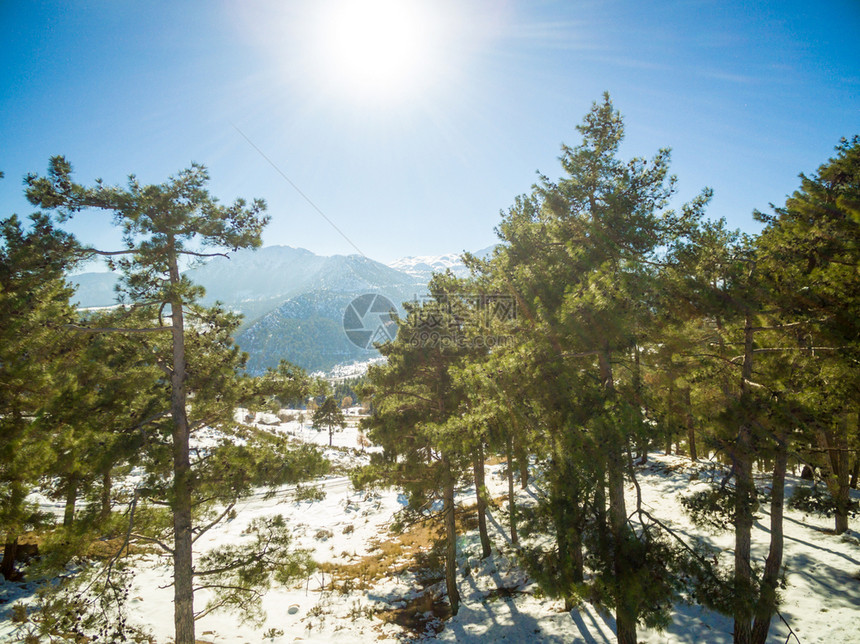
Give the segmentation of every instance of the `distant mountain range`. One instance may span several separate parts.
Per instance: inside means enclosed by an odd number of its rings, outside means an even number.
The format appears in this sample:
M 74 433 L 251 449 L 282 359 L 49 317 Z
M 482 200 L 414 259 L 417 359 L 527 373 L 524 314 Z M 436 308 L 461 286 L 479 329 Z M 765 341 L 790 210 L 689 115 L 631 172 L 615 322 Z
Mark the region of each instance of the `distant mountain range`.
M 304 249 L 285 246 L 269 246 L 256 251 L 242 250 L 231 254 L 230 258 L 217 257 L 187 270 L 184 275 L 205 288 L 204 304 L 218 302 L 246 316 L 236 338 L 238 345 L 249 354 L 248 371 L 257 374 L 284 358 L 310 371 L 327 370 L 337 364 L 376 357 L 378 352 L 359 347 L 350 342 L 343 328 L 344 311 L 356 297 L 370 293 L 384 295 L 402 311 L 401 302 L 423 296 L 432 271 L 450 269 L 456 274 L 465 275 L 468 271 L 456 255 L 402 258 L 388 266 L 359 255 L 320 256 Z M 86 273 L 70 278 L 77 287 L 75 301 L 83 308 L 101 307 L 115 305 L 117 276 L 111 273 Z M 479 257 L 491 251 L 493 247 L 478 252 Z
M 194 282 L 207 290 L 202 303 L 209 304 L 219 301 L 244 314 L 249 325 L 292 298 L 315 292 L 325 292 L 335 294 L 360 294 L 393 287 L 415 290 L 416 285 L 425 286 L 411 276 L 359 255 L 320 256 L 304 249 L 285 246 L 269 246 L 256 251 L 244 250 L 231 254 L 230 258 L 217 257 L 184 273 Z
M 410 256 L 401 258 L 392 262 L 388 266 L 421 280 L 427 283 L 434 272 L 443 272 L 447 269 L 459 277 L 465 277 L 469 275 L 469 270 L 462 261 L 460 253 L 432 256 Z M 483 258 L 489 257 L 496 246 L 493 245 L 473 253 L 476 257 Z

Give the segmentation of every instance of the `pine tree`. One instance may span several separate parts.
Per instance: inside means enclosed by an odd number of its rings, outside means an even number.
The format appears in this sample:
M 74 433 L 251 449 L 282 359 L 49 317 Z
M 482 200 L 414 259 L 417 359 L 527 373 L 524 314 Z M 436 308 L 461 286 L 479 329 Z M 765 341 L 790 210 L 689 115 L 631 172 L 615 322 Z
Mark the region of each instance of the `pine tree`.
M 638 532 L 631 526 L 623 493 L 630 444 L 645 431 L 636 365 L 656 286 L 653 268 L 664 251 L 692 229 L 709 197 L 708 190 L 677 213 L 666 208 L 674 192 L 674 179 L 668 175 L 669 151 L 662 150 L 651 160 L 637 159 L 624 163 L 616 157 L 623 134 L 623 122 L 606 95 L 603 102 L 594 105 L 578 129 L 584 139 L 579 147 L 562 147 L 561 163 L 566 175 L 556 183 L 544 176 L 532 194 L 518 199 L 498 228 L 504 247 L 496 260 L 529 323 L 533 352 L 543 360 L 541 383 L 551 383 L 555 392 L 547 395 L 545 422 L 556 434 L 550 463 L 557 486 L 554 505 L 559 528 L 573 523 L 565 513 L 578 513 L 574 499 L 580 492 L 580 486 L 594 489 L 596 543 L 594 552 L 602 562 L 599 583 L 610 590 L 607 598 L 615 607 L 618 642 L 635 643 L 636 621 L 660 616 L 666 598 L 645 601 L 641 580 L 653 571 L 649 550 L 658 551 L 653 532 L 643 526 Z M 631 366 L 633 379 L 620 378 L 616 366 L 622 360 Z M 572 556 L 561 552 L 568 544 L 558 543 L 562 560 Z M 567 481 L 575 487 L 564 490 Z
M 784 490 L 788 456 L 793 451 L 798 431 L 808 413 L 799 402 L 798 394 L 804 386 L 797 376 L 802 356 L 802 344 L 797 344 L 797 324 L 789 310 L 780 305 L 766 279 L 757 240 L 726 230 L 723 221 L 704 223 L 686 247 L 678 250 L 674 276 L 670 277 L 678 327 L 689 381 L 704 411 L 701 415 L 709 418 L 708 439 L 718 454 L 724 454 L 731 468 L 719 489 L 702 501 L 715 501 L 727 491 L 731 496 L 731 525 L 735 534 L 733 579 L 723 589 L 724 596 L 716 601 L 720 608 L 734 616 L 734 641 L 764 643 L 777 605 L 777 593 L 782 562 Z M 770 545 L 762 576 L 756 579 L 751 552 L 751 535 L 757 498 L 752 469 L 756 463 L 771 463 Z
M 839 535 L 848 529 L 850 455 L 858 459 L 860 445 L 860 405 L 856 396 L 860 386 L 860 250 L 860 139 L 860 135 L 844 140 L 836 147 L 837 154 L 811 176 L 801 175 L 801 187 L 772 216 L 757 212 L 757 218 L 767 224 L 758 241 L 763 269 L 781 305 L 792 317 L 786 322 L 801 328 L 807 356 L 806 404 L 815 410 L 817 447 L 825 452 L 824 464 L 830 473 L 826 481 L 835 502 L 835 530 Z
M 313 414 L 312 421 L 313 427 L 320 429 L 327 429 L 329 436 L 329 446 L 332 446 L 333 432 L 344 428 L 346 424 L 345 418 L 334 396 L 327 396 L 321 406 L 316 409 Z
M 72 167 L 63 157 L 53 157 L 47 177 L 27 176 L 27 196 L 34 205 L 59 212 L 61 219 L 66 219 L 84 210 L 96 209 L 111 212 L 123 232 L 125 248 L 120 250 L 89 249 L 90 255 L 104 255 L 123 272 L 123 287 L 125 295 L 135 307 L 147 311 L 154 324 L 141 327 L 125 327 L 90 329 L 95 332 L 116 332 L 165 339 L 161 346 L 169 346 L 169 359 L 158 361 L 169 381 L 171 429 L 170 442 L 172 461 L 171 507 L 173 518 L 175 637 L 177 644 L 194 644 L 194 630 L 192 541 L 195 480 L 192 471 L 188 409 L 189 384 L 202 370 L 200 364 L 188 364 L 189 350 L 192 340 L 200 344 L 195 358 L 207 360 L 206 347 L 217 341 L 223 313 L 209 314 L 193 305 L 203 292 L 180 274 L 182 258 L 212 256 L 198 248 L 212 247 L 230 250 L 259 246 L 261 231 L 268 219 L 262 214 L 266 205 L 257 199 L 250 206 L 240 199 L 230 206 L 221 205 L 206 189 L 208 174 L 202 166 L 195 164 L 160 185 L 141 185 L 132 175 L 126 188 L 105 186 L 100 180 L 92 188 L 72 182 Z M 198 379 L 199 390 L 216 400 L 220 394 L 215 388 L 224 383 L 215 377 L 207 382 Z M 222 360 L 222 376 L 230 376 L 232 366 Z M 195 402 L 195 410 L 207 398 L 201 395 Z M 193 326 L 186 328 L 186 317 L 190 314 Z M 211 377 L 217 375 L 217 368 L 206 374 Z
M 116 334 L 95 334 L 70 332 L 68 352 L 52 366 L 67 376 L 45 405 L 44 411 L 38 422 L 40 430 L 51 438 L 53 460 L 48 469 L 55 478 L 54 495 L 66 502 L 64 526 L 70 528 L 74 520 L 76 503 L 79 497 L 89 497 L 91 508 L 100 508 L 98 513 L 88 512 L 87 523 L 102 523 L 110 517 L 112 473 L 116 467 L 138 464 L 140 450 L 146 446 L 146 425 L 166 414 L 163 405 L 163 387 L 158 383 L 161 373 L 153 362 L 151 354 L 142 353 L 134 339 Z M 122 310 L 85 314 L 86 324 L 98 327 L 113 327 L 127 317 Z
M 0 572 L 8 579 L 13 576 L 18 539 L 21 532 L 43 520 L 35 508 L 26 503 L 25 498 L 39 479 L 50 467 L 51 447 L 46 435 L 39 432 L 35 422 L 43 412 L 45 404 L 64 380 L 64 373 L 51 367 L 70 347 L 62 325 L 74 317 L 69 300 L 72 290 L 64 280 L 64 271 L 75 244 L 71 237 L 56 229 L 47 216 L 35 213 L 27 230 L 15 215 L 0 222 L 0 523 L 5 533 L 5 547 Z
M 461 307 L 469 305 L 460 299 L 463 285 L 451 275 L 435 275 L 429 285 L 431 299 L 418 303 L 404 303 L 408 318 L 400 320 L 396 339 L 378 348 L 387 359 L 387 364 L 374 366 L 368 371 L 368 383 L 360 393 L 364 396 L 372 396 L 373 414 L 361 423 L 374 443 L 383 447 L 384 453 L 374 459 L 363 477 L 383 481 L 404 488 L 410 499 L 410 507 L 420 512 L 438 498 L 443 502 L 442 516 L 445 528 L 445 574 L 448 597 L 453 615 L 458 613 L 460 600 L 456 579 L 456 508 L 454 496 L 455 485 L 473 465 L 465 425 L 461 416 L 464 393 L 454 379 L 453 371 L 473 350 L 465 340 Z

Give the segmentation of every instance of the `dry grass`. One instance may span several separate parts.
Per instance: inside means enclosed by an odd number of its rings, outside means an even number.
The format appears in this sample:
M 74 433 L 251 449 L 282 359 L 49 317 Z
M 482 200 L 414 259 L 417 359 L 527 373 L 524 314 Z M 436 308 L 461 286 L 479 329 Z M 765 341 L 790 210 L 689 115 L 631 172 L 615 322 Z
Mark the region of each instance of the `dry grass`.
M 441 521 L 436 517 L 423 520 L 408 527 L 401 534 L 392 534 L 390 539 L 383 541 L 376 539 L 372 542 L 372 553 L 350 563 L 336 563 L 326 562 L 319 565 L 320 570 L 331 575 L 333 588 L 347 592 L 351 590 L 367 590 L 384 577 L 399 574 L 407 570 L 415 570 L 417 557 L 422 553 L 429 552 L 441 535 L 442 529 Z
M 350 563 L 337 563 L 327 562 L 319 564 L 319 569 L 331 576 L 331 589 L 345 593 L 356 590 L 367 591 L 383 578 L 400 574 L 407 571 L 419 573 L 419 580 L 426 587 L 444 579 L 434 568 L 434 557 L 439 554 L 438 545 L 444 537 L 444 527 L 441 516 L 435 516 L 415 523 L 384 541 L 374 539 L 370 554 Z M 446 599 L 435 596 L 432 592 L 427 591 L 409 600 L 405 600 L 406 606 L 376 611 L 375 615 L 384 622 L 396 624 L 419 635 L 425 634 L 428 625 L 438 632 L 444 627 L 444 623 L 451 615 L 451 609 Z M 457 509 L 458 533 L 463 533 L 477 529 L 478 525 L 477 504 Z M 499 504 L 504 498 L 497 498 L 490 501 L 491 506 Z
M 125 537 L 116 537 L 109 539 L 93 538 L 87 542 L 81 544 L 82 548 L 78 551 L 82 557 L 97 560 L 115 558 L 118 554 L 121 547 L 123 556 L 161 551 L 151 546 L 131 543 L 124 546 Z M 43 550 L 48 539 L 53 535 L 53 531 L 29 531 L 19 536 L 18 542 L 19 556 L 37 556 Z
M 124 542 L 124 538 L 119 537 L 107 540 L 95 540 L 90 543 L 84 556 L 95 559 L 108 559 L 116 557 L 122 547 L 122 556 L 138 554 L 143 554 L 162 551 L 158 548 L 151 545 L 142 545 L 131 543 L 127 545 L 123 548 Z
M 416 572 L 427 565 L 428 555 L 433 549 L 434 545 L 444 537 L 444 527 L 441 516 L 435 516 L 411 524 L 398 534 L 391 533 L 388 540 L 373 539 L 370 554 L 348 563 L 326 562 L 319 564 L 319 569 L 331 576 L 333 589 L 348 592 L 352 590 L 367 590 L 384 577 L 397 575 L 407 571 Z M 458 532 L 462 533 L 478 529 L 477 504 L 457 509 Z M 507 497 L 499 497 L 489 501 L 491 506 L 499 506 Z M 431 574 L 428 579 L 435 579 Z

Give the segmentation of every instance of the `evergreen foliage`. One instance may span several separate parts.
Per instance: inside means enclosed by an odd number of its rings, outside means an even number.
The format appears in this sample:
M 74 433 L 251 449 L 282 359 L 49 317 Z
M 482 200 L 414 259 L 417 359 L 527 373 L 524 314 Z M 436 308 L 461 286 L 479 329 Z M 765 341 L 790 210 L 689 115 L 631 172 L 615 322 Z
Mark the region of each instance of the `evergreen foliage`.
M 71 237 L 56 228 L 47 216 L 35 213 L 30 219 L 29 229 L 14 215 L 0 222 L 0 521 L 4 534 L 4 550 L 0 571 L 7 580 L 16 576 L 15 563 L 18 538 L 24 531 L 45 523 L 48 517 L 25 499 L 50 466 L 53 456 L 51 441 L 38 421 L 43 414 L 43 403 L 54 391 L 69 382 L 67 375 L 49 366 L 62 359 L 70 349 L 72 340 L 63 325 L 74 319 L 74 312 L 68 301 L 71 291 L 64 279 L 64 268 L 71 262 L 75 244 Z

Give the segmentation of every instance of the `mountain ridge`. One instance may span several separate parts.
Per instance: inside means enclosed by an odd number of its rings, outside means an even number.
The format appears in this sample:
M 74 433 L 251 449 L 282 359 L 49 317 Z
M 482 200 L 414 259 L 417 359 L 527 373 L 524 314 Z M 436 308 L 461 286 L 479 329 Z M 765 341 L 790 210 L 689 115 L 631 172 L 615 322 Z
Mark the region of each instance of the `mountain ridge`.
M 449 270 L 461 278 L 469 274 L 460 254 L 433 255 L 404 257 L 386 265 L 358 254 L 322 256 L 306 249 L 280 245 L 235 251 L 228 257 L 215 257 L 190 267 L 182 273 L 205 290 L 202 304 L 211 305 L 218 301 L 228 308 L 244 315 L 244 320 L 236 335 L 237 344 L 249 354 L 247 369 L 251 373 L 259 373 L 285 359 L 310 371 L 327 370 L 340 363 L 377 357 L 379 352 L 352 345 L 344 330 L 343 316 L 351 301 L 364 294 L 379 294 L 389 298 L 402 316 L 402 302 L 422 297 L 433 272 Z M 86 273 L 69 278 L 77 287 L 75 300 L 82 309 L 115 305 L 118 275 L 110 273 Z M 473 253 L 480 258 L 492 253 L 495 245 Z
M 364 294 L 380 294 L 390 299 L 402 315 L 402 302 L 422 297 L 433 270 L 450 269 L 460 276 L 468 273 L 458 254 L 438 256 L 415 256 L 394 261 L 414 270 L 404 271 L 357 254 L 321 256 L 306 249 L 287 246 L 268 246 L 255 250 L 238 250 L 227 257 L 215 257 L 186 269 L 183 274 L 206 290 L 202 304 L 210 305 L 218 301 L 228 308 L 244 315 L 244 320 L 236 335 L 237 344 L 249 354 L 247 369 L 251 373 L 260 373 L 284 358 L 310 371 L 327 370 L 339 363 L 376 357 L 378 352 L 355 346 L 349 340 L 343 328 L 343 315 L 350 302 Z M 115 305 L 118 275 L 109 273 L 85 273 L 69 279 L 78 288 L 73 299 L 82 309 Z M 421 262 L 428 257 L 434 257 L 434 262 Z

